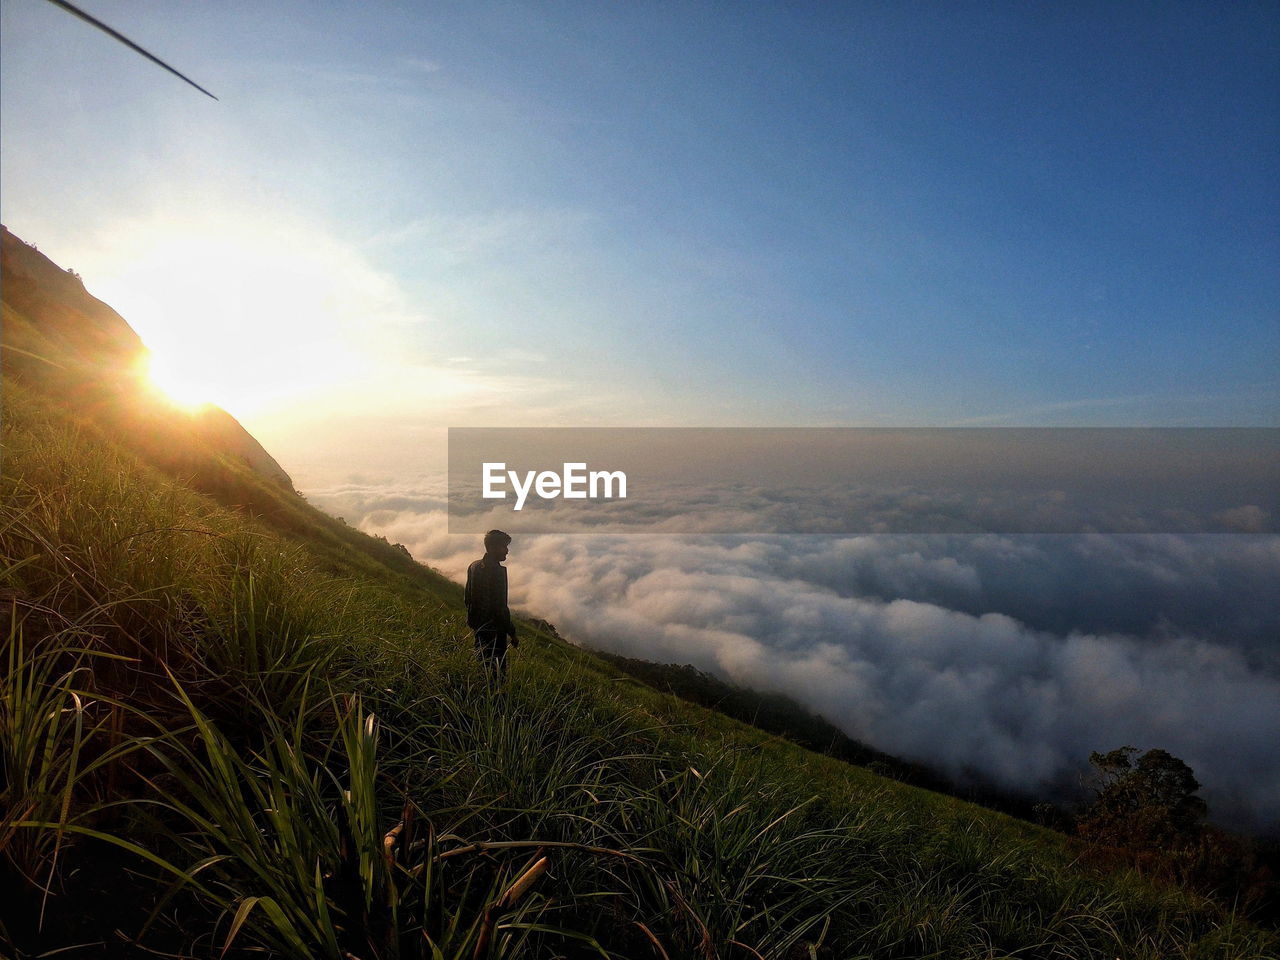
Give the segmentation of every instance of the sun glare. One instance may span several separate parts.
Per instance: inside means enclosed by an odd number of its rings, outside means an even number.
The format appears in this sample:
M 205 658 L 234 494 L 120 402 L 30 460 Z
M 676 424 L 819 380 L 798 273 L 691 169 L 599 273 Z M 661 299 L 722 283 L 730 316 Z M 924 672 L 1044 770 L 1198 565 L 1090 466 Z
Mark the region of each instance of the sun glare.
M 147 373 L 152 385 L 177 407 L 192 412 L 212 403 L 204 387 L 171 364 L 153 352 L 148 359 Z
M 387 350 L 380 348 L 379 325 L 400 316 L 398 294 L 393 285 L 347 248 L 317 235 L 254 222 L 247 216 L 234 227 L 216 223 L 182 227 L 159 224 L 132 231 L 114 269 L 101 271 L 111 279 L 99 294 L 126 316 L 152 352 L 148 379 L 177 405 L 187 410 L 214 403 L 238 418 L 262 416 L 282 409 L 340 406 L 342 389 L 377 389 L 376 358 L 385 362 Z

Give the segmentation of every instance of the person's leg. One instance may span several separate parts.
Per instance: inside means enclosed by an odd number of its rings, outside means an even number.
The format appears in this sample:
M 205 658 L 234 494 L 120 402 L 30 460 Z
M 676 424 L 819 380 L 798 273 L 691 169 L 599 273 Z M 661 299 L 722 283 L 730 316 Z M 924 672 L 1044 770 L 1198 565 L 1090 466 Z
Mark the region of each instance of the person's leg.
M 508 643 L 506 635 L 498 635 L 495 639 L 492 649 L 492 660 L 494 664 L 496 677 L 499 683 L 505 681 L 507 666 L 507 653 Z
M 475 636 L 475 646 L 477 655 L 481 662 L 490 685 L 497 685 L 505 679 L 505 661 L 507 646 L 507 637 L 494 632 L 486 631 L 478 631 Z
M 487 631 L 476 631 L 475 636 L 475 654 L 486 676 L 486 680 L 492 685 L 494 679 L 493 675 L 492 648 L 493 634 Z

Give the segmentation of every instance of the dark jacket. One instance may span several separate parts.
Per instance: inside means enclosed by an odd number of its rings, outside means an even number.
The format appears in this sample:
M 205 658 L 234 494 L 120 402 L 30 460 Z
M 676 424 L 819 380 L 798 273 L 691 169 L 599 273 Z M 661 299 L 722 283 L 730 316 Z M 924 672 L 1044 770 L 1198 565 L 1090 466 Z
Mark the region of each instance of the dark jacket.
M 508 605 L 507 569 L 500 563 L 491 560 L 486 556 L 472 563 L 468 568 L 464 596 L 468 627 L 477 632 L 493 632 L 503 635 L 515 632 Z

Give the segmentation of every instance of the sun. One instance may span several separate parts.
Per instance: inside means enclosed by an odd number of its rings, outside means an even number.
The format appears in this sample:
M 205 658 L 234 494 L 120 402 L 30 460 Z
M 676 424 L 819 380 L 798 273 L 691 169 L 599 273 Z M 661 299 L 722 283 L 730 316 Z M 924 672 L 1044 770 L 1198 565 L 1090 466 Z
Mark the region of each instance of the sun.
M 378 392 L 395 357 L 388 347 L 409 314 L 393 281 L 376 270 L 344 244 L 284 225 L 260 223 L 248 215 L 231 225 L 214 220 L 187 225 L 161 222 L 133 227 L 111 270 L 100 295 L 127 318 L 151 354 L 143 373 L 156 390 L 187 411 L 213 403 L 241 421 L 252 420 L 293 409 L 342 408 L 351 399 Z
M 156 353 L 151 351 L 146 362 L 147 376 L 151 385 L 174 405 L 188 412 L 194 413 L 212 404 L 206 388 Z

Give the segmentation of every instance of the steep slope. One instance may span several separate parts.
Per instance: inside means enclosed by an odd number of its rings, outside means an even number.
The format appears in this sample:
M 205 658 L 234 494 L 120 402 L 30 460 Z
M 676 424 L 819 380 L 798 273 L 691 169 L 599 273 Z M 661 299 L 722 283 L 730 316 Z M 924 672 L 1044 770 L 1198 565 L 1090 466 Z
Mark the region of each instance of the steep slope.
M 461 596 L 458 588 L 386 541 L 370 537 L 309 506 L 294 490 L 290 477 L 247 430 L 225 411 L 211 405 L 195 411 L 178 410 L 152 387 L 146 374 L 148 353 L 140 338 L 115 310 L 90 295 L 79 278 L 62 268 L 5 229 L 0 227 L 0 296 L 3 300 L 0 357 L 6 382 L 21 385 L 53 404 L 62 414 L 124 446 L 146 463 L 221 503 L 257 518 L 290 537 L 304 539 L 326 555 L 331 570 L 390 570 L 438 596 Z
M 4 304 L 3 344 L 5 373 L 48 393 L 89 403 L 88 412 L 99 420 L 110 421 L 122 439 L 140 441 L 144 432 L 157 429 L 158 420 L 146 398 L 147 350 L 137 334 L 115 310 L 89 294 L 78 276 L 65 270 L 0 226 L 0 289 Z M 292 480 L 271 455 L 227 412 L 212 405 L 182 417 L 172 416 L 162 418 L 174 444 L 198 442 L 217 453 L 237 458 L 259 475 L 292 491 Z

